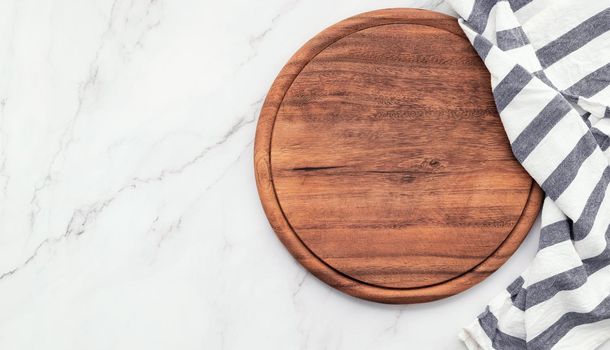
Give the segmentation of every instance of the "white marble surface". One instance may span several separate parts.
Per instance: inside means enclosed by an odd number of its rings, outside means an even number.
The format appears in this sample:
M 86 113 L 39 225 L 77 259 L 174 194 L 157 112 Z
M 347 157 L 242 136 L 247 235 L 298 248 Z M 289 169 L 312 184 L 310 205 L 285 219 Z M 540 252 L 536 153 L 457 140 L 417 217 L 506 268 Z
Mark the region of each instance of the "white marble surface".
M 482 310 L 486 302 L 514 279 L 534 255 L 537 237 L 535 232 L 501 270 L 475 288 L 452 298 L 424 305 L 387 306 L 354 299 L 327 287 L 302 269 L 275 238 L 258 201 L 252 167 L 252 145 L 258 112 L 268 87 L 286 60 L 308 39 L 333 22 L 364 11 L 388 7 L 423 7 L 448 12 L 442 1 L 284 0 L 173 1 L 165 0 L 5 0 L 0 2 L 0 349 L 454 349 L 462 348 L 455 333 Z

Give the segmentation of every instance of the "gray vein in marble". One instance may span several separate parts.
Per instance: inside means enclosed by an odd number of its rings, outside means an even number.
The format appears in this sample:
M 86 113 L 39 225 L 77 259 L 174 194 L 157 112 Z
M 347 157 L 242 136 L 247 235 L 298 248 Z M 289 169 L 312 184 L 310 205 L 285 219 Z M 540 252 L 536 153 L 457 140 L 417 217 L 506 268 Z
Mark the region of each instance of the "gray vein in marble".
M 37 247 L 34 251 L 35 252 L 20 265 L 4 273 L 0 274 L 0 281 L 4 280 L 4 279 L 13 275 L 20 270 L 26 266 L 32 261 L 33 261 L 38 254 L 41 248 L 53 241 L 54 242 L 62 240 L 63 237 L 51 237 L 53 238 L 48 238 L 42 241 Z
M 134 46 L 142 48 L 143 46 L 144 48 L 143 42 L 145 38 L 151 31 L 160 26 L 162 20 L 158 20 L 154 22 L 153 23 L 146 26 L 145 31 L 143 31 L 135 43 Z
M 76 209 L 71 217 L 63 234 L 56 237 L 50 237 L 42 241 L 28 258 L 20 265 L 0 275 L 1 280 L 14 274 L 34 260 L 42 248 L 50 244 L 60 243 L 71 236 L 79 236 L 86 232 L 87 226 L 93 222 L 121 193 L 128 189 L 135 189 L 139 183 L 149 183 L 153 180 L 146 181 L 134 179 L 134 181 L 120 188 L 117 192 L 107 199 L 84 208 Z M 255 112 L 251 118 L 244 117 L 234 124 L 226 134 L 218 141 L 211 146 L 205 148 L 204 153 L 182 166 L 178 172 L 166 172 L 154 179 L 162 182 L 166 174 L 178 174 L 185 170 L 186 168 L 205 156 L 209 151 L 225 144 L 232 136 L 245 126 L 251 124 L 255 121 L 258 110 L 258 106 L 262 103 L 262 98 L 249 106 L 256 107 Z M 230 163 L 219 176 L 202 191 L 202 195 L 195 199 L 189 207 L 187 211 L 224 177 L 231 167 L 237 163 L 252 144 L 254 140 L 251 140 L 244 146 L 242 151 L 235 160 Z M 172 233 L 179 230 L 184 214 L 183 214 L 171 224 L 167 232 L 163 234 L 157 244 L 160 249 L 163 241 Z
M 65 230 L 61 235 L 44 239 L 36 248 L 32 254 L 20 265 L 4 273 L 0 274 L 0 280 L 13 275 L 20 270 L 25 267 L 35 259 L 43 248 L 49 245 L 53 245 L 61 242 L 73 236 L 80 236 L 85 232 L 90 224 L 94 222 L 99 215 L 115 200 L 120 193 L 130 188 L 134 188 L 135 187 L 130 185 L 122 188 L 109 198 L 105 200 L 86 207 L 81 208 L 74 210 L 73 214 L 68 223 Z
M 143 42 L 144 40 L 152 30 L 160 26 L 161 22 L 162 21 L 158 18 L 152 19 L 152 23 L 146 24 L 137 39 L 133 45 L 135 47 L 142 48 L 144 47 Z M 151 17 L 153 8 L 161 2 L 157 0 L 149 0 L 145 8 L 141 17 L 139 17 L 137 22 L 138 24 Z M 125 19 L 125 25 L 130 24 L 130 16 L 126 14 Z M 130 6 L 126 12 L 129 14 L 133 7 L 134 2 L 131 0 Z
M 238 163 L 246 152 L 250 149 L 253 144 L 254 140 L 250 140 L 243 148 L 239 154 L 232 162 L 228 164 L 218 177 L 202 190 L 201 194 L 196 198 L 190 204 L 185 211 L 179 218 L 180 222 L 188 212 L 193 209 L 198 202 L 215 186 L 219 183 L 230 170 L 234 165 Z M 229 250 L 232 246 L 232 243 L 227 240 L 225 235 L 223 235 L 224 242 L 223 249 L 225 251 Z M 224 249 L 228 247 L 229 249 Z
M 88 74 L 79 86 L 78 91 L 75 111 L 63 132 L 60 139 L 58 148 L 51 158 L 46 175 L 41 185 L 35 187 L 32 197 L 30 201 L 32 208 L 30 214 L 30 228 L 33 229 L 35 224 L 37 214 L 40 212 L 41 208 L 39 204 L 39 194 L 54 182 L 53 172 L 62 154 L 66 151 L 73 141 L 73 133 L 77 122 L 81 114 L 85 99 L 90 89 L 95 86 L 99 69 L 98 63 L 100 55 L 106 44 L 108 36 L 111 32 L 117 6 L 118 0 L 115 0 L 112 4 L 109 18 L 106 29 L 101 36 L 100 42 L 89 65 Z
M 384 328 L 376 335 L 375 340 L 375 341 L 379 341 L 382 339 L 386 338 L 389 334 L 393 336 L 397 335 L 398 333 L 398 329 L 400 322 L 402 316 L 404 311 L 404 307 L 403 309 L 398 310 L 397 309 L 396 314 L 392 320 L 390 325 Z
M 157 243 L 157 248 L 161 248 L 162 243 L 164 242 L 167 237 L 171 235 L 171 234 L 180 230 L 182 224 L 183 216 L 180 216 L 179 218 L 170 224 L 167 230 L 163 233 L 161 235 Z
M 300 293 L 302 287 L 306 280 L 309 276 L 309 273 L 306 271 L 303 272 L 303 276 L 301 279 L 298 283 L 296 288 L 295 289 L 292 293 L 292 294 L 293 303 L 297 302 L 295 300 L 296 296 Z
M 66 237 L 73 235 L 79 236 L 83 234 L 87 228 L 87 225 L 93 222 L 102 212 L 106 208 L 116 199 L 116 197 L 128 187 L 124 187 L 113 196 L 108 199 L 85 208 L 75 210 L 70 220 L 69 221 L 63 236 Z
M 249 40 L 249 45 L 255 50 L 258 45 L 275 27 L 280 18 L 286 14 L 290 12 L 296 7 L 300 0 L 294 0 L 284 5 L 278 14 L 273 17 L 269 26 L 264 30 L 258 34 L 253 36 Z
M 390 332 L 394 335 L 398 334 L 397 333 L 398 327 L 401 317 L 403 313 L 403 310 L 398 310 L 392 325 L 386 328 L 383 332 L 383 333 Z
M 87 97 L 91 95 L 97 84 L 98 80 L 98 75 L 101 65 L 100 58 L 105 48 L 108 44 L 116 22 L 118 21 L 118 8 L 119 0 L 116 0 L 112 3 L 106 27 L 100 37 L 99 42 L 92 59 L 89 64 L 88 74 L 85 78 L 79 85 L 76 104 L 76 108 L 66 127 L 61 135 L 58 148 L 51 158 L 46 175 L 40 185 L 35 187 L 30 201 L 31 205 L 30 218 L 30 227 L 33 231 L 37 215 L 41 209 L 39 202 L 39 194 L 55 182 L 54 172 L 58 170 L 56 167 L 61 167 L 60 161 L 61 157 L 68 149 L 74 140 L 74 130 L 81 116 Z M 136 42 L 133 46 L 142 47 L 142 42 L 144 38 L 149 32 L 160 24 L 160 20 L 156 20 L 153 24 L 146 26 Z M 150 14 L 152 6 L 159 2 L 156 0 L 150 0 L 145 11 L 145 15 L 139 20 L 142 20 Z M 129 22 L 128 17 L 126 13 L 124 21 Z
M 252 51 L 250 55 L 244 59 L 244 61 L 238 64 L 238 68 L 241 68 L 251 61 L 253 59 L 258 56 L 258 47 L 262 41 L 266 38 L 269 33 L 273 31 L 280 19 L 288 13 L 295 9 L 300 1 L 301 0 L 293 0 L 280 9 L 278 14 L 277 14 L 272 18 L 270 23 L 264 30 L 257 34 L 249 38 L 248 42 Z
M 233 247 L 233 243 L 228 239 L 226 234 L 222 233 L 223 238 L 223 242 L 222 251 L 225 253 L 227 253 L 231 251 Z
M 156 260 L 158 251 L 161 247 L 164 241 L 175 232 L 180 231 L 182 224 L 183 218 L 185 214 L 183 214 L 173 221 L 163 230 L 158 229 L 157 225 L 160 219 L 159 215 L 155 216 L 149 228 L 146 232 L 146 234 L 158 234 L 156 246 L 157 253 L 156 251 L 150 262 L 152 265 Z
M 135 177 L 131 180 L 135 183 L 147 183 L 163 181 L 167 176 L 176 175 L 180 174 L 206 157 L 210 152 L 223 146 L 227 142 L 239 131 L 245 127 L 252 124 L 256 121 L 260 105 L 262 104 L 263 98 L 261 98 L 250 104 L 249 109 L 254 111 L 251 116 L 242 117 L 229 128 L 229 129 L 219 140 L 212 144 L 207 146 L 191 159 L 179 166 L 172 168 L 164 169 L 157 175 L 150 177 L 143 178 L 141 177 Z

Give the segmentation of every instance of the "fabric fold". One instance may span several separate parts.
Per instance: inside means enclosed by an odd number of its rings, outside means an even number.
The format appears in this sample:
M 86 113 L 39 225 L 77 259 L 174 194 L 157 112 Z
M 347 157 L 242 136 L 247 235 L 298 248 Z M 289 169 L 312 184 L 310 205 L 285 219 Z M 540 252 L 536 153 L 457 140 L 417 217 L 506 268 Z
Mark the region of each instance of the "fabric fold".
M 449 0 L 450 5 L 459 13 L 461 27 L 490 72 L 494 98 L 515 157 L 547 194 L 543 205 L 539 249 L 529 268 L 489 304 L 475 322 L 465 328 L 460 337 L 469 349 L 593 349 L 610 337 L 610 246 L 610 155 L 607 151 L 610 143 L 610 83 L 610 5 L 550 0 Z M 563 17 L 568 18 L 562 26 Z

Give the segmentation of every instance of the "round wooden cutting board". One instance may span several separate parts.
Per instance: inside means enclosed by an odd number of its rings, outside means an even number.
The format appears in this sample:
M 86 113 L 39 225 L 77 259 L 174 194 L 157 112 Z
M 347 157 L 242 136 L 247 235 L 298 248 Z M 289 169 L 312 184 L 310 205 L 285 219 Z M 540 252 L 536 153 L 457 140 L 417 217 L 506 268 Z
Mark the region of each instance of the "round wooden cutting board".
M 336 288 L 357 297 L 385 303 L 415 303 L 446 297 L 467 289 L 493 272 L 517 249 L 536 218 L 542 199 L 542 192 L 513 157 L 493 100 L 488 72 L 452 17 L 424 10 L 392 9 L 362 14 L 336 24 L 315 37 L 296 53 L 280 73 L 269 92 L 260 116 L 255 143 L 255 168 L 259 193 L 267 216 L 276 233 L 295 258 L 317 277 Z

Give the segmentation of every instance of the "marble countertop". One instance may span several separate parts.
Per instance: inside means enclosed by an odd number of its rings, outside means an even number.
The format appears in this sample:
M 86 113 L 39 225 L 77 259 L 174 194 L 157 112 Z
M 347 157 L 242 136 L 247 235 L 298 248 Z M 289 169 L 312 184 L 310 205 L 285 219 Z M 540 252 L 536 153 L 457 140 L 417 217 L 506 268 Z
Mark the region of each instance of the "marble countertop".
M 8 0 L 0 2 L 0 349 L 459 349 L 458 330 L 481 312 L 488 301 L 519 275 L 536 253 L 538 223 L 521 248 L 498 272 L 472 289 L 451 298 L 422 305 L 391 306 L 362 301 L 329 288 L 298 265 L 275 237 L 259 204 L 253 172 L 253 141 L 258 113 L 267 90 L 284 63 L 307 40 L 332 23 L 361 12 L 388 7 L 420 7 L 451 13 L 443 1 L 323 0 L 205 1 L 132 0 L 60 1 Z

